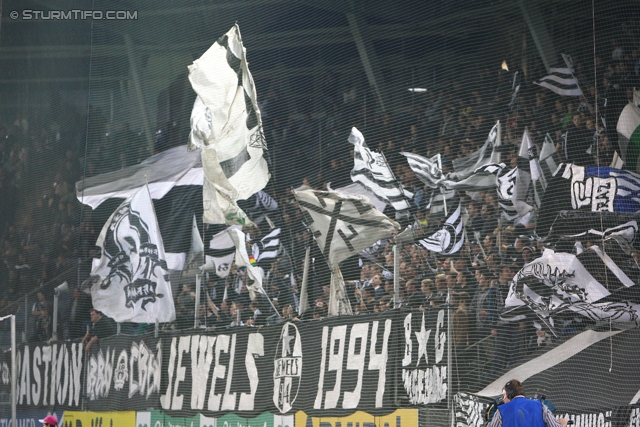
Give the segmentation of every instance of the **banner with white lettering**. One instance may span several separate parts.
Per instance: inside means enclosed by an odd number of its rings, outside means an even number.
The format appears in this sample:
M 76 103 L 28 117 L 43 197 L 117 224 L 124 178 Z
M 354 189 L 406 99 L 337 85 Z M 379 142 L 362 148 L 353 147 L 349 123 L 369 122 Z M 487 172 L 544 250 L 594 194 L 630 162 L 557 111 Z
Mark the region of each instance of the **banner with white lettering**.
M 94 411 L 109 411 L 127 409 L 132 410 L 157 406 L 163 372 L 164 363 L 162 349 L 163 342 L 166 338 L 154 338 L 151 334 L 140 337 L 115 336 L 103 340 L 99 349 L 93 350 L 84 356 L 85 361 L 84 396 L 85 408 Z
M 300 409 L 311 415 L 347 415 L 358 409 L 373 413 L 387 413 L 394 409 L 394 391 L 401 379 L 396 366 L 405 347 L 403 321 L 408 312 L 391 312 L 383 315 L 337 317 L 315 322 L 289 322 L 263 328 L 231 328 L 212 334 L 174 336 L 163 343 L 164 365 L 163 387 L 160 398 L 160 408 L 166 412 L 194 411 L 213 414 L 227 412 L 250 416 L 267 410 L 277 414 L 291 414 Z M 435 330 L 435 320 L 429 327 Z
M 216 331 L 162 331 L 157 338 L 150 334 L 139 336 L 114 336 L 102 339 L 86 353 L 81 343 L 29 344 L 18 348 L 18 407 L 27 410 L 34 408 L 77 411 L 84 410 L 100 412 L 152 409 L 178 419 L 190 418 L 198 414 L 215 419 L 230 413 L 251 419 L 265 412 L 288 417 L 301 410 L 310 416 L 347 416 L 358 410 L 377 416 L 388 414 L 401 405 L 407 407 L 444 402 L 447 397 L 447 356 L 446 310 L 434 308 L 425 312 L 393 311 L 369 315 L 337 317 L 307 322 L 286 322 L 261 328 L 245 327 L 224 328 Z M 0 355 L 1 371 L 10 373 L 10 357 L 8 353 Z M 9 375 L 1 375 L 8 381 L 0 381 L 0 393 L 10 391 Z

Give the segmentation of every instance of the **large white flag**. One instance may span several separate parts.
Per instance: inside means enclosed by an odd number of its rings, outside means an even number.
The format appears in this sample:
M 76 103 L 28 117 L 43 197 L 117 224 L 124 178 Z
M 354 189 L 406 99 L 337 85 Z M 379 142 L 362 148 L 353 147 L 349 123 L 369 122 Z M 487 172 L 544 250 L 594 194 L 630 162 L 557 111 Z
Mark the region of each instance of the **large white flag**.
M 303 213 L 306 224 L 310 229 L 314 237 L 330 266 L 336 266 L 341 262 L 353 255 L 357 254 L 377 241 L 389 236 L 400 228 L 399 224 L 379 211 L 364 196 L 344 196 L 335 192 L 330 192 L 311 190 L 293 191 Z
M 175 308 L 169 278 L 163 243 L 151 198 L 147 188 L 143 187 L 133 195 L 126 199 L 111 216 L 103 228 L 96 243 L 102 250 L 102 257 L 91 273 L 95 280 L 91 292 L 94 307 L 118 322 L 128 321 L 138 323 L 168 322 L 175 320 Z
M 216 224 L 243 224 L 248 222 L 247 215 L 237 206 L 237 201 L 248 198 L 265 187 L 269 179 L 268 167 L 262 153 L 266 147 L 254 84 L 246 59 L 246 51 L 242 43 L 239 27 L 235 25 L 189 67 L 189 79 L 194 90 L 198 95 L 192 111 L 189 150 L 200 149 L 205 177 L 203 188 L 204 222 Z
M 409 209 L 409 202 L 403 191 L 401 185 L 396 179 L 383 153 L 370 150 L 366 143 L 362 134 L 357 128 L 353 127 L 350 135 L 348 139 L 354 146 L 354 167 L 351 172 L 351 180 L 359 183 L 371 191 L 377 196 L 393 206 L 396 210 L 400 211 Z
M 186 146 L 179 146 L 167 150 L 150 157 L 139 164 L 122 169 L 90 177 L 76 183 L 76 193 L 79 201 L 97 210 L 105 200 L 117 199 L 121 202 L 137 193 L 142 188 L 147 187 L 159 215 L 158 220 L 163 241 L 168 269 L 177 274 L 185 268 L 190 247 L 193 241 L 185 237 L 192 234 L 192 218 L 200 210 L 204 175 L 199 153 L 189 152 Z

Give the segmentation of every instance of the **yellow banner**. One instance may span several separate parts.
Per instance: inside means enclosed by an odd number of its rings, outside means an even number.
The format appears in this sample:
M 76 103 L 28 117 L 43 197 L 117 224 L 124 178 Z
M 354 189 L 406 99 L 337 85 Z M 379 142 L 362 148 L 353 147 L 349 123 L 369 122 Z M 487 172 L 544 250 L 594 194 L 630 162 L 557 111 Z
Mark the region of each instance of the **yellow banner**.
M 110 412 L 91 412 L 69 411 L 64 411 L 63 421 L 60 425 L 60 427 L 118 427 L 135 426 L 136 422 L 136 412 L 132 411 Z
M 393 427 L 414 427 L 418 425 L 418 410 L 413 408 L 411 409 L 399 409 L 394 412 L 384 416 L 374 416 L 362 411 L 358 411 L 350 415 L 343 417 L 314 417 L 308 416 L 304 411 L 298 411 L 295 415 L 295 427 Z

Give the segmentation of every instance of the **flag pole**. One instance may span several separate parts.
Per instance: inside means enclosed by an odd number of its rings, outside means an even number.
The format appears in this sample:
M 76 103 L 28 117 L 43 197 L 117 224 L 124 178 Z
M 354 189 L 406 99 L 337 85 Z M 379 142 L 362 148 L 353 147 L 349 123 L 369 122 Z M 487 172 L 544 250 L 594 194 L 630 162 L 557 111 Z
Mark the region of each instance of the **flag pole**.
M 400 254 L 401 243 L 397 242 L 393 249 L 394 251 L 394 277 L 393 275 L 394 283 L 394 309 L 399 308 L 399 300 L 398 302 L 400 284 L 399 286 L 399 274 L 400 258 L 399 254 Z
M 442 196 L 443 196 L 443 203 L 445 215 L 445 217 L 448 217 L 448 213 L 446 197 L 443 190 L 443 187 L 440 187 L 440 191 Z
M 310 262 L 310 254 L 311 246 L 307 245 L 304 262 L 302 282 L 300 292 L 298 314 L 301 315 L 309 308 L 307 286 L 308 288 L 308 278 Z
M 201 295 L 201 273 L 196 273 L 196 278 L 195 276 L 196 282 L 195 300 L 194 317 L 194 329 L 198 328 L 199 324 L 199 310 Z

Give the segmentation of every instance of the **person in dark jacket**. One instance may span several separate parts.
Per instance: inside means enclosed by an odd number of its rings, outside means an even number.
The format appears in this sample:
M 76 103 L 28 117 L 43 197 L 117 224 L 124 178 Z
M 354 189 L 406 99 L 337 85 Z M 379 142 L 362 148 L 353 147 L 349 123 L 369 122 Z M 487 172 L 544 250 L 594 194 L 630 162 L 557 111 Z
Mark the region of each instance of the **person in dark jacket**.
M 92 325 L 91 330 L 87 332 L 82 341 L 85 346 L 85 352 L 89 351 L 92 345 L 102 339 L 115 335 L 116 331 L 116 325 L 114 320 L 102 314 L 103 313 L 93 308 L 90 311 Z

